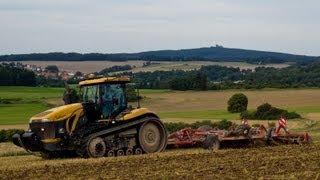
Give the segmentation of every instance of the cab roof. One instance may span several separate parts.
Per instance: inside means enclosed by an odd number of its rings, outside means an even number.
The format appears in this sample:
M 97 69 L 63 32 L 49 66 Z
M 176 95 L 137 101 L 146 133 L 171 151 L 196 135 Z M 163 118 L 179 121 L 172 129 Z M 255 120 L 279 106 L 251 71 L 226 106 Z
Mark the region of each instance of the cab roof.
M 82 86 L 98 84 L 115 83 L 126 83 L 130 82 L 130 78 L 126 77 L 104 77 L 100 78 L 94 78 L 82 81 L 79 82 L 79 85 Z

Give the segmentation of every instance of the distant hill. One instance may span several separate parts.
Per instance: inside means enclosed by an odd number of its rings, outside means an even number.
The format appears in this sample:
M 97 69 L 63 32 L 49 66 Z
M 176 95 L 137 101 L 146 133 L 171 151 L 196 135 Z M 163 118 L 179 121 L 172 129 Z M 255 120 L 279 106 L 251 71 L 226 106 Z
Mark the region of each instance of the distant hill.
M 254 63 L 271 63 L 294 62 L 307 62 L 316 60 L 320 60 L 320 57 L 313 56 L 297 55 L 284 53 L 250 50 L 230 48 L 225 48 L 221 46 L 217 46 L 213 47 L 208 47 L 191 49 L 173 50 L 167 50 L 149 51 L 137 53 L 116 53 L 112 54 L 92 53 L 83 54 L 77 53 L 62 53 L 58 52 L 50 53 L 43 53 L 21 54 L 4 55 L 0 56 L 0 61 L 27 61 L 31 60 L 48 61 L 71 61 L 110 60 L 115 61 L 138 60 L 166 61 L 186 61 L 190 60 L 207 61 L 236 61 Z

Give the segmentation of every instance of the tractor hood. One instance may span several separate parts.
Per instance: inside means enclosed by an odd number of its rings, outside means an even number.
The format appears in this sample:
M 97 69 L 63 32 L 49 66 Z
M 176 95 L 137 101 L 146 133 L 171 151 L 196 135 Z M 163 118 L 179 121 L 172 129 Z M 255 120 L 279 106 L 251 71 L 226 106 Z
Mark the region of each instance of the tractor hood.
M 36 115 L 32 117 L 31 116 L 30 122 L 44 122 L 53 121 L 57 121 L 69 118 L 74 112 L 80 109 L 82 109 L 82 104 L 80 103 L 75 103 L 73 104 L 65 105 L 47 110 Z

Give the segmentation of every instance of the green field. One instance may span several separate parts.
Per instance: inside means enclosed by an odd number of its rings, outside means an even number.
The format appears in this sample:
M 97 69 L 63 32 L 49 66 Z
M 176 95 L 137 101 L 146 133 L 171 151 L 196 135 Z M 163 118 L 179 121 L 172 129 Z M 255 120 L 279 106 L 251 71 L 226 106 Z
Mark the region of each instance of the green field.
M 277 107 L 281 107 L 291 111 L 295 111 L 302 114 L 305 119 L 309 119 L 317 121 L 320 117 L 320 102 L 316 100 L 320 98 L 320 89 L 295 89 L 279 90 L 275 89 L 259 90 L 249 90 L 207 91 L 185 91 L 159 90 L 141 89 L 140 94 L 145 98 L 141 101 L 141 105 L 150 109 L 158 114 L 165 121 L 178 121 L 191 122 L 205 120 L 219 120 L 224 119 L 235 120 L 239 119 L 239 114 L 233 114 L 226 111 L 227 103 L 228 98 L 234 93 L 241 92 L 247 95 L 249 99 L 249 109 L 253 109 L 264 102 L 268 102 Z M 47 109 L 53 106 L 57 106 L 62 104 L 61 96 L 62 96 L 64 89 L 60 88 L 32 87 L 0 87 L 0 98 L 9 100 L 10 104 L 0 104 L 0 125 L 4 125 L 27 124 L 31 116 Z M 134 107 L 137 103 L 132 103 Z
M 8 104 L 0 104 L 0 125 L 11 124 L 11 125 L 18 124 L 28 124 L 30 117 L 49 108 L 50 102 L 60 98 L 63 92 L 63 88 L 57 88 L 35 87 L 0 87 L 0 98 L 6 100 Z
M 38 100 L 52 98 L 60 97 L 62 94 L 64 89 L 62 88 L 58 88 L 38 87 L 32 87 L 14 86 L 15 87 L 9 86 L 11 87 L 5 86 L 0 86 L 0 98 L 21 98 L 25 100 Z
M 29 122 L 29 118 L 34 115 L 47 109 L 48 108 L 46 105 L 39 103 L 29 103 L 27 104 L 14 104 L 4 105 L 0 105 L 0 123 L 3 124 L 16 124 L 27 123 Z

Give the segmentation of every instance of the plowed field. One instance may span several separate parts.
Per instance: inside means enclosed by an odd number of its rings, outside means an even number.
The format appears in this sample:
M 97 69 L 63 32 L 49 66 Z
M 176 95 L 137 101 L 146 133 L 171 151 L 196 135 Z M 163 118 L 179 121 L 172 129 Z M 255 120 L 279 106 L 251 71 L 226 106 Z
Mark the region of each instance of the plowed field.
M 96 178 L 117 179 L 213 179 L 217 178 L 246 179 L 250 178 L 257 179 L 261 178 L 268 179 L 320 179 L 320 143 L 313 143 L 315 144 L 301 146 L 297 145 L 285 145 L 269 147 L 261 147 L 241 149 L 224 149 L 212 152 L 201 149 L 180 149 L 168 150 L 162 153 L 151 154 L 136 156 L 90 159 L 71 158 L 69 159 L 44 160 L 39 157 L 31 155 L 11 156 L 6 156 L 0 157 L 0 179 L 18 179 L 22 178 L 31 179 L 80 179 Z

